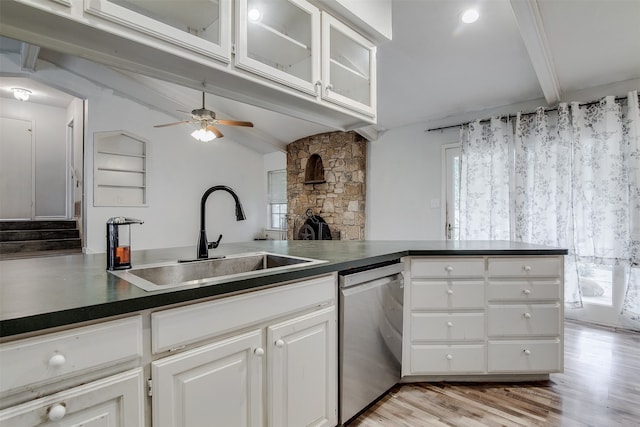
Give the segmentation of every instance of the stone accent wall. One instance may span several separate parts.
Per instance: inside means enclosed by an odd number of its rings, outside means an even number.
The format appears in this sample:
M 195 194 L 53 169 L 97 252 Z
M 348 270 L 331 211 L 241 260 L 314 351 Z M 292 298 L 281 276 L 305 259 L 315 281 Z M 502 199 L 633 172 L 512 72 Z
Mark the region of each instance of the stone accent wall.
M 356 133 L 352 132 L 332 132 L 308 137 L 295 141 L 287 146 L 287 187 L 288 209 L 287 222 L 287 239 L 298 239 L 298 231 L 308 217 L 304 214 L 310 207 L 314 214 L 321 216 L 327 223 L 335 239 L 339 231 L 341 240 L 365 240 L 366 167 L 366 140 Z M 314 153 L 321 157 L 324 171 L 324 183 L 306 184 L 305 175 L 307 162 Z

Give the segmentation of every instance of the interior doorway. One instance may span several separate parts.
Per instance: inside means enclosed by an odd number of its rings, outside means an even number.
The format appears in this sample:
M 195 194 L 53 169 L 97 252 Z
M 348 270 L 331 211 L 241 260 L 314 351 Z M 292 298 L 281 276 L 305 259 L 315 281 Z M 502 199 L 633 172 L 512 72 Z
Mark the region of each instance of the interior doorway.
M 9 220 L 28 220 L 33 219 L 35 214 L 33 168 L 34 151 L 32 133 L 33 121 L 0 116 L 0 219 Z
M 460 147 L 459 143 L 445 144 L 442 149 L 443 163 L 443 184 L 444 216 L 445 220 L 444 229 L 444 235 L 447 240 L 459 240 L 459 212 L 460 178 Z

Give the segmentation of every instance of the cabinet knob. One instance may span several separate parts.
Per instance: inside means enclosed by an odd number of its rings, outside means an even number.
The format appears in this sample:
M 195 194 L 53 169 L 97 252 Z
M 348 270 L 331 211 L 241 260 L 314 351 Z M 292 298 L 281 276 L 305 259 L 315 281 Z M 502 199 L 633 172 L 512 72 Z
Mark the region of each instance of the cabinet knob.
M 523 271 L 528 272 L 530 272 L 532 268 L 530 267 L 532 266 L 526 265 L 522 267 Z
M 259 347 L 254 350 L 254 354 L 257 356 L 263 356 L 265 352 L 263 348 L 262 348 Z
M 454 324 L 450 321 L 449 321 L 445 324 L 449 327 L 452 327 L 453 325 Z
M 526 312 L 525 314 L 524 312 L 524 318 L 526 319 L 530 319 L 532 317 L 530 313 Z
M 285 344 L 283 340 L 281 339 L 279 339 L 275 341 L 275 345 L 277 348 L 281 348 L 285 346 L 283 345 Z
M 64 355 L 60 354 L 56 354 L 52 356 L 51 357 L 48 362 L 48 365 L 53 368 L 57 368 L 62 366 L 66 363 L 66 359 Z
M 532 292 L 528 289 L 526 289 L 522 291 L 524 295 L 530 295 L 531 293 Z
M 450 354 L 447 354 L 446 357 L 447 360 L 452 360 L 453 358 L 454 357 Z
M 454 292 L 452 291 L 454 290 L 448 289 L 447 292 L 448 295 L 453 295 Z
M 448 264 L 445 268 L 446 271 L 450 273 L 451 272 L 454 270 L 453 266 L 449 265 Z
M 524 348 L 523 353 L 528 356 L 531 355 L 531 351 L 527 349 L 525 349 Z
M 65 415 L 66 413 L 66 404 L 64 403 L 60 403 L 52 406 L 48 409 L 47 414 L 49 420 L 52 421 L 58 421 L 62 419 Z

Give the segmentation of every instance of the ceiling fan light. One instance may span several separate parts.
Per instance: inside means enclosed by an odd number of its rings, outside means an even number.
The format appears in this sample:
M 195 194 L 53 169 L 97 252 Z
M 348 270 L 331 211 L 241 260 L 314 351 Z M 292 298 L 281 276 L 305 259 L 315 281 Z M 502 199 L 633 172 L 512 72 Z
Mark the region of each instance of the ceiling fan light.
M 12 88 L 12 89 L 15 99 L 22 101 L 27 101 L 29 98 L 32 92 L 29 90 L 22 88 Z
M 207 142 L 211 141 L 216 138 L 215 134 L 211 131 L 206 129 L 200 128 L 191 133 L 191 136 L 197 140 L 203 142 Z

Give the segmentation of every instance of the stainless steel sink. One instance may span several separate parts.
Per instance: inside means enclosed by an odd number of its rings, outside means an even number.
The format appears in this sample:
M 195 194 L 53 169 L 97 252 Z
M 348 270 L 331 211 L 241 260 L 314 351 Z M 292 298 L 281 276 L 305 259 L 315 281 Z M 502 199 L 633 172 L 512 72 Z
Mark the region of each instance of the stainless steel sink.
M 127 281 L 145 290 L 149 291 L 189 285 L 215 284 L 234 278 L 257 276 L 261 274 L 266 270 L 271 271 L 280 271 L 302 266 L 311 265 L 326 262 L 320 260 L 261 252 L 241 254 L 212 259 L 200 260 L 188 262 L 178 262 L 140 266 L 128 270 L 114 271 L 108 272 Z

